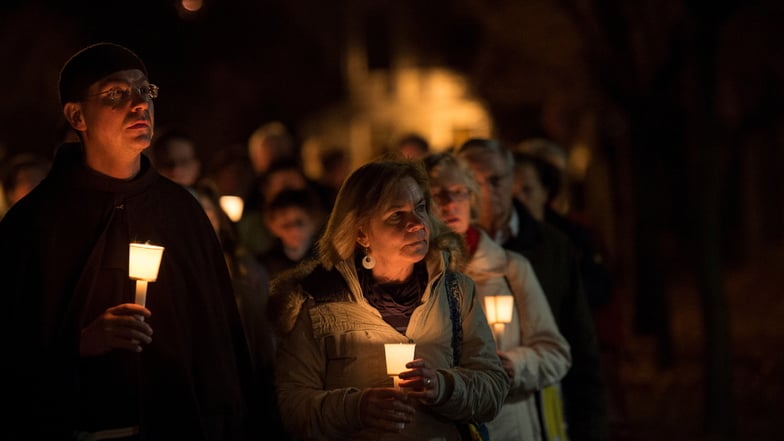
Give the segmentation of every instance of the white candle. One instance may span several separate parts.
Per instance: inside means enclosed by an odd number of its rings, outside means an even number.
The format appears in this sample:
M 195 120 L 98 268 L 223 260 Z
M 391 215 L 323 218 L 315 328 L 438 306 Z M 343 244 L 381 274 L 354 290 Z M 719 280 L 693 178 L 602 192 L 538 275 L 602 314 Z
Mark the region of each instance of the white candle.
M 394 384 L 395 388 L 399 388 L 399 373 L 408 369 L 405 366 L 408 362 L 414 360 L 415 348 L 415 344 L 413 343 L 408 344 L 404 343 L 393 343 L 389 344 L 385 344 L 385 350 L 387 374 L 393 377 Z
M 135 293 L 135 303 L 145 307 L 146 301 L 146 294 L 148 282 L 144 280 L 136 280 Z
M 244 202 L 242 198 L 238 196 L 225 195 L 220 197 L 220 203 L 221 207 L 228 216 L 232 222 L 237 222 L 241 219 L 244 207 Z
M 495 342 L 498 350 L 502 350 L 502 338 L 505 331 L 506 323 L 497 322 L 492 324 L 493 328 Z

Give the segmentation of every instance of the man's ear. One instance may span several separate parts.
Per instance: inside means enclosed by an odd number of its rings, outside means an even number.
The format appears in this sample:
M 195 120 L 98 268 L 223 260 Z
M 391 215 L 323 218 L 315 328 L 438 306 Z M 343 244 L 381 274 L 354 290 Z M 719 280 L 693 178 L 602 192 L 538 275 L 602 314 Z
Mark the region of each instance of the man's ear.
M 73 102 L 69 102 L 64 105 L 64 109 L 63 109 L 65 118 L 68 122 L 75 130 L 79 131 L 83 131 L 87 128 L 82 115 L 81 105 Z

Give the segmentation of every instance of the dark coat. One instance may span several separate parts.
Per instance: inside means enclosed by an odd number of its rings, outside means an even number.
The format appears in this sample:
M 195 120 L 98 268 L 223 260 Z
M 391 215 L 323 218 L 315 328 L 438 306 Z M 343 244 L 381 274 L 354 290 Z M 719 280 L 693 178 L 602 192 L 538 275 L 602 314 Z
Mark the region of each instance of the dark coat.
M 562 381 L 570 441 L 599 441 L 607 438 L 607 422 L 604 386 L 601 373 L 599 347 L 590 308 L 583 289 L 574 247 L 568 238 L 554 227 L 535 220 L 520 202 L 514 200 L 514 207 L 520 220 L 520 229 L 517 237 L 510 238 L 503 246 L 508 249 L 519 252 L 529 259 L 547 298 L 559 329 L 571 346 L 572 367 Z
M 577 222 L 567 217 L 562 215 L 547 207 L 545 214 L 545 222 L 554 226 L 571 240 L 575 247 L 577 254 L 578 263 L 582 277 L 584 289 L 589 305 L 593 309 L 608 305 L 612 299 L 612 290 L 609 271 L 605 265 L 603 256 L 599 248 L 594 244 L 594 240 L 589 231 Z
M 0 222 L 0 276 L 7 317 L 1 323 L 8 338 L 1 370 L 8 385 L 3 391 L 10 410 L 3 432 L 11 439 L 68 439 L 74 430 L 96 430 L 110 418 L 109 425 L 127 422 L 141 424 L 142 439 L 234 440 L 246 438 L 251 414 L 259 412 L 258 381 L 254 374 L 220 245 L 199 202 L 182 187 L 160 176 L 143 155 L 140 175 L 127 182 L 101 175 L 85 167 L 80 144 L 65 144 L 59 148 L 50 175 L 24 199 L 16 204 Z M 128 279 L 128 241 L 148 242 L 166 247 L 157 280 L 149 283 L 146 305 L 153 315 L 147 320 L 154 332 L 151 343 L 139 354 L 119 351 L 88 359 L 79 355 L 79 332 L 108 307 L 134 302 L 134 282 Z M 114 385 L 123 393 L 111 393 Z

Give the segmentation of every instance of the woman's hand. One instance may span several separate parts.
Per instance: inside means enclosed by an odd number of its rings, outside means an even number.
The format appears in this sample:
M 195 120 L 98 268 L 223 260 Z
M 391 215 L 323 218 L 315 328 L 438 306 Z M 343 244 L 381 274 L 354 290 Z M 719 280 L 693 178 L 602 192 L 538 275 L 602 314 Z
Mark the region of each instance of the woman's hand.
M 384 431 L 397 433 L 405 429 L 405 425 L 411 422 L 416 411 L 414 407 L 406 403 L 406 393 L 389 388 L 367 388 L 362 396 L 360 406 L 360 419 L 364 428 L 370 428 Z
M 435 402 L 439 395 L 439 377 L 434 369 L 428 368 L 423 359 L 416 359 L 406 364 L 406 367 L 410 370 L 399 373 L 400 380 L 399 384 L 401 388 L 408 388 L 413 390 L 407 394 L 409 397 L 416 398 L 427 404 L 431 404 Z
M 104 354 L 114 349 L 120 349 L 135 352 L 142 352 L 141 343 L 147 344 L 151 343 L 152 328 L 143 321 L 143 317 L 150 317 L 151 313 L 148 309 L 138 304 L 127 303 L 109 308 L 85 328 L 81 330 L 80 343 L 80 355 L 87 356 L 94 356 Z

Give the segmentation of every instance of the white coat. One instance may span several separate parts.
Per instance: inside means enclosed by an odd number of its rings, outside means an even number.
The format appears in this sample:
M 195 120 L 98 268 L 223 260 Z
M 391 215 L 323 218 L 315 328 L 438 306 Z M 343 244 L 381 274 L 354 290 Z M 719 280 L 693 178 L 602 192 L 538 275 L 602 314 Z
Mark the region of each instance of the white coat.
M 511 323 L 505 325 L 499 348 L 512 360 L 514 367 L 514 376 L 508 396 L 498 416 L 488 424 L 491 441 L 521 440 L 540 441 L 542 438 L 534 392 L 546 386 L 557 383 L 566 375 L 571 364 L 570 347 L 559 331 L 550 309 L 548 302 L 528 259 L 519 254 L 505 249 L 496 243 L 483 231 L 479 229 L 480 236 L 477 249 L 464 270 L 476 283 L 479 303 L 484 306 L 484 296 L 513 294 L 515 306 Z

